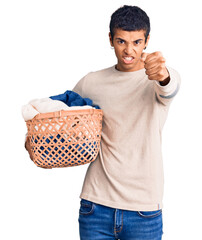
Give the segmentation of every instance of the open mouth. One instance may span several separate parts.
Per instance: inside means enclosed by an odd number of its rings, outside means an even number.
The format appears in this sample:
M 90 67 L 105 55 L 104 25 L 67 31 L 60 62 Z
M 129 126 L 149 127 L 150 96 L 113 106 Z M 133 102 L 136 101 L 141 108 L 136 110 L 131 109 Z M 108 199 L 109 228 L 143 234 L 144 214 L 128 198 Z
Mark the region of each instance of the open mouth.
M 123 57 L 123 60 L 125 64 L 129 64 L 133 62 L 134 61 L 134 57 Z

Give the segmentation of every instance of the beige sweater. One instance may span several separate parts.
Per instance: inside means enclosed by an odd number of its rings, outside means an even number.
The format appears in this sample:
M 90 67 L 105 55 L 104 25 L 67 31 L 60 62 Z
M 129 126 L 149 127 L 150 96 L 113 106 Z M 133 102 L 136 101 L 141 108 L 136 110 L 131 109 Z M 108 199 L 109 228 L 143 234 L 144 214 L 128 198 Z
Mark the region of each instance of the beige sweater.
M 116 70 L 115 66 L 113 66 L 99 71 L 89 73 L 79 81 L 73 90 L 78 93 L 83 97 L 87 97 L 92 99 L 94 104 L 99 105 L 104 113 L 103 125 L 100 151 L 96 160 L 90 164 L 87 170 L 80 197 L 106 206 L 121 209 L 137 211 L 144 211 L 157 210 L 163 207 L 162 201 L 163 197 L 164 179 L 162 154 L 161 149 L 161 143 L 162 129 L 166 119 L 171 101 L 178 91 L 180 84 L 180 75 L 173 69 L 167 66 L 171 79 L 167 86 L 162 86 L 156 81 L 149 80 L 145 73 L 145 69 L 141 69 L 133 72 L 123 72 Z

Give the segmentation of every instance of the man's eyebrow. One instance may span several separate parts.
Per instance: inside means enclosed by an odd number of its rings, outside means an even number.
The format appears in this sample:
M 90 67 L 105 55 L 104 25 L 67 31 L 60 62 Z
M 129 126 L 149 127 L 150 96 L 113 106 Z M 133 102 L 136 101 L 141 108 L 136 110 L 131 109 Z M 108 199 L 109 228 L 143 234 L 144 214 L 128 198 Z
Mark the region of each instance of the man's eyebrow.
M 124 39 L 120 38 L 116 38 L 116 40 L 126 41 Z M 144 40 L 142 39 L 136 39 L 138 40 L 133 40 L 134 42 Z

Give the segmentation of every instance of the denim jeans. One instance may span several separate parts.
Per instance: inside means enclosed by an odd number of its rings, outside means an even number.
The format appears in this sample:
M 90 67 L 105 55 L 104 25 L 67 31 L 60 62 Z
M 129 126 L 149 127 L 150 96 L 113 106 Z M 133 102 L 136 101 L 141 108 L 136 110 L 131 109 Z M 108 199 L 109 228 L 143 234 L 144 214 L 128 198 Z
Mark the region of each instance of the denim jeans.
M 153 211 L 133 211 L 117 209 L 98 204 L 88 200 L 81 199 L 80 203 L 79 216 L 78 220 L 79 222 L 79 226 L 80 240 L 138 240 L 162 240 L 163 231 L 162 209 Z

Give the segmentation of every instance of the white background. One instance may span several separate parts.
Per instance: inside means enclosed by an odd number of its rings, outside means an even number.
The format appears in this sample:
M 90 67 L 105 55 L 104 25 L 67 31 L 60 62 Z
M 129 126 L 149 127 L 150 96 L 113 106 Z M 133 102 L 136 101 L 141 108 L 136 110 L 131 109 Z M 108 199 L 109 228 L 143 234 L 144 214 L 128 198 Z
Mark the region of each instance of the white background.
M 180 91 L 172 103 L 167 121 L 163 131 L 163 151 L 165 183 L 163 216 L 164 226 L 163 240 L 196 239 L 202 239 L 201 225 L 202 203 L 201 187 L 202 179 L 201 168 L 202 154 L 201 137 L 202 131 L 201 102 L 201 27 L 200 22 L 202 22 L 200 1 L 153 0 L 133 1 L 110 1 L 80 0 L 76 1 L 28 0 L 3 0 L 0 4 L 0 81 L 1 90 L 0 99 L 1 108 L 0 139 L 1 143 L 0 168 L 0 239 L 5 240 L 42 240 L 46 239 L 51 240 L 75 240 L 79 239 L 78 214 L 80 203 L 79 196 L 86 170 L 88 165 L 78 167 L 47 170 L 36 167 L 29 157 L 24 148 L 24 139 L 26 131 L 26 126 L 21 114 L 21 106 L 34 98 L 41 98 L 62 93 L 67 90 L 71 90 L 78 80 L 90 71 L 95 71 L 116 64 L 116 59 L 108 41 L 109 23 L 111 15 L 119 6 L 126 4 L 139 6 L 149 14 L 151 25 L 151 37 L 147 52 L 161 51 L 166 59 L 168 64 L 180 73 L 182 82 Z

